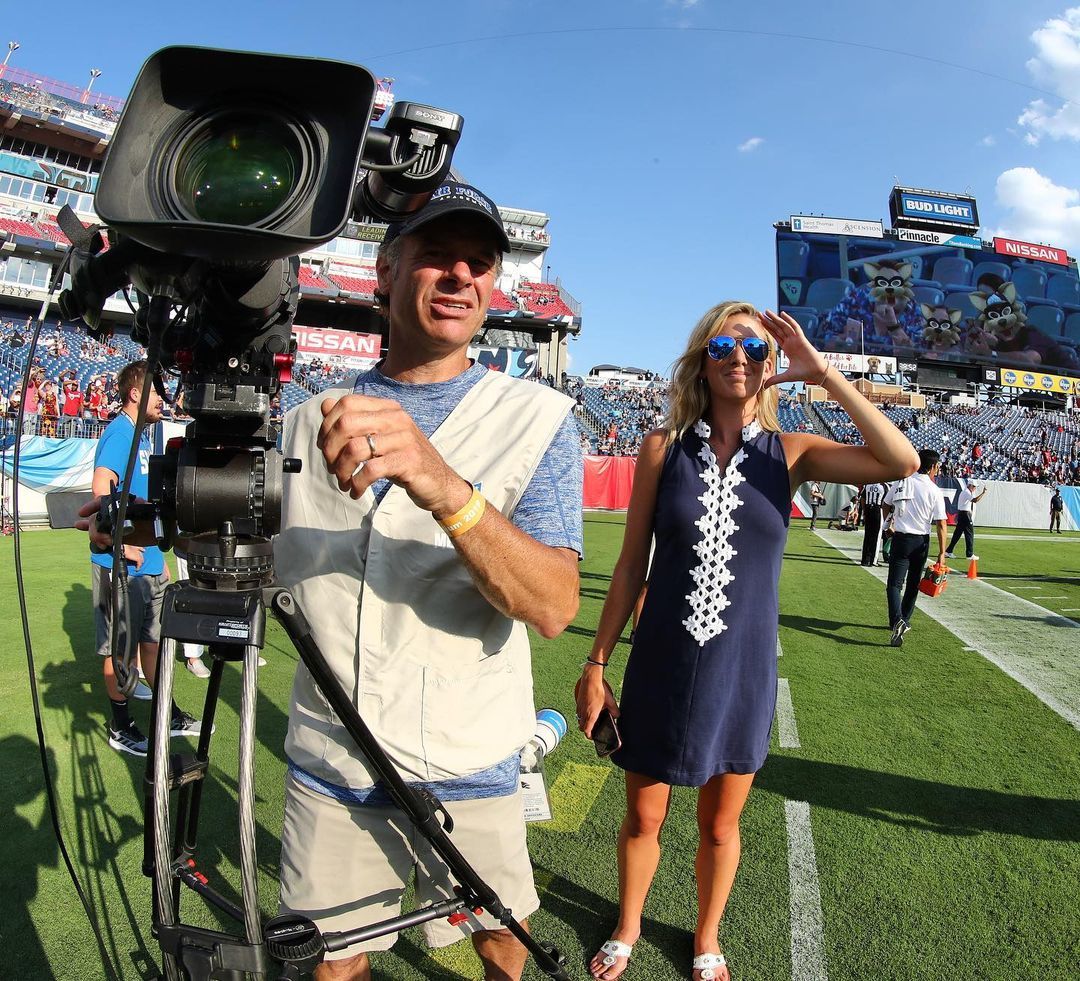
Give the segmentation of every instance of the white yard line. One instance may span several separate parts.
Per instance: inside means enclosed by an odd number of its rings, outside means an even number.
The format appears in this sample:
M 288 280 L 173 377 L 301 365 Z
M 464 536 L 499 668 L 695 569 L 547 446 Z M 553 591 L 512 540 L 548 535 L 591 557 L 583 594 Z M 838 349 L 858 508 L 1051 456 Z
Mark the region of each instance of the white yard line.
M 780 748 L 801 748 L 796 724 L 788 679 L 779 677 L 778 683 L 776 712 L 778 728 L 778 740 Z
M 777 657 L 783 656 L 783 649 L 778 635 L 777 638 L 777 642 L 776 646 L 777 650 Z
M 1080 628 L 1080 622 L 1053 612 L 1011 592 L 997 587 L 985 580 L 969 580 L 961 575 L 951 576 L 946 591 L 932 600 L 920 595 L 918 609 L 927 614 L 1029 691 L 1076 729 L 1080 730 L 1080 652 L 1073 629 Z M 861 542 L 850 543 L 843 533 L 817 529 L 818 536 L 859 565 Z M 867 567 L 866 571 L 884 584 L 888 569 Z M 917 637 L 917 626 L 910 639 Z
M 1049 536 L 1020 535 L 998 534 L 989 534 L 978 531 L 978 538 L 998 540 L 1052 542 L 1056 543 L 1069 542 L 1080 542 L 1080 537 L 1074 537 L 1060 536 L 1056 539 Z
M 790 920 L 792 963 L 792 981 L 827 981 L 823 934 L 823 920 L 815 852 L 810 821 L 810 810 L 808 802 L 787 800 L 784 804 L 788 838 L 788 857 L 790 888 Z

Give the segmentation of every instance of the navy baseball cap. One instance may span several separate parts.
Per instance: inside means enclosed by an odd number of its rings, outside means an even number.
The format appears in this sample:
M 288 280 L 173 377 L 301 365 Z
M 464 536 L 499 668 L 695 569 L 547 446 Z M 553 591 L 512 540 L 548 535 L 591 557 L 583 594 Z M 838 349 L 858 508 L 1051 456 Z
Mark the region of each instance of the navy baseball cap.
M 401 235 L 409 234 L 429 223 L 450 214 L 474 214 L 487 219 L 501 252 L 510 252 L 510 243 L 496 205 L 491 199 L 472 186 L 455 182 L 447 182 L 435 190 L 431 198 L 423 207 L 403 221 L 389 224 L 383 243 L 388 244 Z

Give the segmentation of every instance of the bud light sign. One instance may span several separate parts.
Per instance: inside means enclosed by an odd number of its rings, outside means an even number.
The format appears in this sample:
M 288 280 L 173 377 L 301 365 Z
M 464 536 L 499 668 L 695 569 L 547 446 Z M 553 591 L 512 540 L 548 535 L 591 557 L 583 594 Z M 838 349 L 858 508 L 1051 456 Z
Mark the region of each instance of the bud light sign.
M 975 199 L 947 193 L 910 188 L 895 187 L 890 200 L 890 213 L 895 227 L 922 228 L 973 232 L 980 226 Z
M 901 195 L 901 214 L 911 217 L 932 218 L 959 224 L 972 228 L 975 223 L 973 206 L 969 203 L 906 193 Z

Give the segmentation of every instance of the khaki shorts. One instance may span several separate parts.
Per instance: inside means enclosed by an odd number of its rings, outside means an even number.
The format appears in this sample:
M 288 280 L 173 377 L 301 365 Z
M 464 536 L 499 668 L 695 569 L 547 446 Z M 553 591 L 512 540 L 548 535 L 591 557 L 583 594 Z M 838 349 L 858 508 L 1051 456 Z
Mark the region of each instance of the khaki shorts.
M 163 574 L 156 576 L 127 576 L 127 594 L 132 639 L 128 642 L 130 653 L 134 654 L 134 645 L 144 643 L 158 643 L 160 636 L 160 624 L 163 596 L 167 581 Z M 96 649 L 99 655 L 106 657 L 111 655 L 112 596 L 111 585 L 112 570 L 92 563 L 92 600 L 94 608 Z M 124 617 L 120 615 L 121 643 L 123 648 Z
M 293 912 L 314 920 L 323 933 L 348 931 L 397 917 L 406 883 L 415 869 L 417 907 L 454 896 L 448 871 L 426 840 L 395 807 L 348 805 L 309 789 L 289 773 L 286 777 L 286 797 L 281 856 L 281 913 Z M 444 803 L 454 820 L 453 843 L 519 922 L 540 908 L 527 849 L 521 790 L 510 796 Z M 421 925 L 429 947 L 444 947 L 474 932 L 504 928 L 489 914 L 467 912 L 467 920 L 455 926 L 440 918 Z M 366 951 L 390 950 L 398 936 L 396 932 L 326 954 L 328 960 L 348 958 Z

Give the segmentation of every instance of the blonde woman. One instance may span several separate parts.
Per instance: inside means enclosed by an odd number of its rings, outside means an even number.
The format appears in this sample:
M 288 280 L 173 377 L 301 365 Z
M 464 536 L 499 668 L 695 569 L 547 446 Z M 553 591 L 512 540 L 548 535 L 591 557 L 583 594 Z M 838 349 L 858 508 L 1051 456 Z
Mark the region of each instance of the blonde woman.
M 624 973 L 639 933 L 643 906 L 660 858 L 660 836 L 673 785 L 698 786 L 697 919 L 691 977 L 696 981 L 730 978 L 718 941 L 719 927 L 740 859 L 739 819 L 753 780 L 766 756 L 775 704 L 779 578 L 793 491 L 807 480 L 860 484 L 903 478 L 917 470 L 918 457 L 908 440 L 810 345 L 796 321 L 786 314 L 759 313 L 747 302 L 725 302 L 708 311 L 694 329 L 674 371 L 668 415 L 662 428 L 647 435 L 640 452 L 622 546 L 591 651 L 576 688 L 579 727 L 588 737 L 603 707 L 618 717 L 623 743 L 612 759 L 625 771 L 627 811 L 618 840 L 620 918 L 613 934 L 589 964 L 593 977 L 610 981 Z M 798 381 L 822 385 L 848 412 L 864 438 L 865 446 L 843 445 L 810 433 L 781 433 L 777 415 L 777 384 Z M 644 583 L 652 535 L 657 541 L 647 596 L 624 677 L 621 712 L 602 673 Z M 782 376 L 774 374 L 777 345 L 788 356 L 790 367 Z

